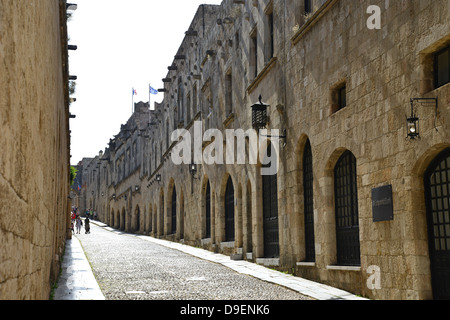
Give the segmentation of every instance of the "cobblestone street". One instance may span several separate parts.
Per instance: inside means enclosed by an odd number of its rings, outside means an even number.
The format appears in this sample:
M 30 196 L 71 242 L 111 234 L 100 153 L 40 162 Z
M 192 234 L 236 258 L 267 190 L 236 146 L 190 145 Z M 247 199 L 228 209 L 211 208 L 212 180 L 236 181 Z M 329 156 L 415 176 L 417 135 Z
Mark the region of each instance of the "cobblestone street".
M 91 223 L 91 234 L 77 234 L 76 236 L 81 242 L 101 289 L 107 300 L 273 300 L 304 300 L 309 298 L 287 288 L 260 280 L 244 274 L 240 274 L 224 266 L 197 258 L 182 252 L 153 243 L 136 236 L 116 231 L 112 232 Z

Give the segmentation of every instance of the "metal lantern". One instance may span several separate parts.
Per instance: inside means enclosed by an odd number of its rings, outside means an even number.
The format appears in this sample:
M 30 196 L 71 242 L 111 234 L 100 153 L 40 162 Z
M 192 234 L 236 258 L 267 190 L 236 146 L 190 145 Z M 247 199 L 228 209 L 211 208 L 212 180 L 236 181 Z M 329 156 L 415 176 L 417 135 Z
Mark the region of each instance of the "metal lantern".
M 418 118 L 413 114 L 411 117 L 407 118 L 407 134 L 410 139 L 415 140 L 415 139 L 420 137 L 419 128 L 419 118 Z
M 197 172 L 197 165 L 194 163 L 192 163 L 191 165 L 190 163 L 189 170 L 191 174 L 192 175 L 194 176 Z
M 262 130 L 260 129 L 265 129 L 267 125 L 267 108 L 269 105 L 263 103 L 262 101 L 262 97 L 260 94 L 259 99 L 259 103 L 252 105 L 252 127 L 257 131 Z
M 411 103 L 411 113 L 410 117 L 407 117 L 407 137 L 413 140 L 420 138 L 419 125 L 419 119 L 416 115 L 414 111 L 414 101 L 412 98 Z

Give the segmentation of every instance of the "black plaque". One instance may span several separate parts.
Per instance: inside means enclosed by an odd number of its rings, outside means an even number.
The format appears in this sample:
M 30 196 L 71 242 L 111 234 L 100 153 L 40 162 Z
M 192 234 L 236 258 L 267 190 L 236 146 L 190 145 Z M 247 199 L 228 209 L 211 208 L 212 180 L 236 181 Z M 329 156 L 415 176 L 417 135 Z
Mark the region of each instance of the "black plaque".
M 390 221 L 394 219 L 393 212 L 393 203 L 392 188 L 392 184 L 387 186 L 380 187 L 372 190 L 372 200 L 373 222 Z

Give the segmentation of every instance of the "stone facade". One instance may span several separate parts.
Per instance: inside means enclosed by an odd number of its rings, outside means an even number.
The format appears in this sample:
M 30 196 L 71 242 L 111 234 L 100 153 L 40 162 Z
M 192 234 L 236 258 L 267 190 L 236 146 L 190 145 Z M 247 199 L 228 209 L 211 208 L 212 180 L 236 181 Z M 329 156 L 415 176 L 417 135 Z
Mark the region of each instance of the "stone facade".
M 290 271 L 300 276 L 341 288 L 375 299 L 432 299 L 433 295 L 426 202 L 427 187 L 424 178 L 434 159 L 450 146 L 450 85 L 435 86 L 436 54 L 450 45 L 450 9 L 448 1 L 357 1 L 335 0 L 291 1 L 266 0 L 240 1 L 225 0 L 220 6 L 208 5 L 200 6 L 165 78 L 164 101 L 151 110 L 143 103 L 137 104 L 136 112 L 109 147 L 84 168 L 91 177 L 85 188 L 102 221 L 124 230 L 148 234 L 228 254 L 234 259 L 244 259 Z M 248 163 L 250 150 L 246 150 L 246 164 L 199 164 L 193 175 L 188 164 L 176 165 L 172 159 L 182 141 L 170 138 L 174 130 L 183 129 L 193 137 L 198 130 L 218 129 L 223 135 L 223 142 L 206 138 L 193 147 L 192 163 L 197 149 L 204 152 L 233 150 L 231 140 L 225 139 L 225 130 L 252 129 L 252 105 L 258 101 L 259 94 L 268 105 L 268 129 L 286 130 L 286 139 L 270 138 L 279 155 L 277 175 L 270 180 L 261 175 L 263 168 L 261 156 L 257 164 Z M 421 120 L 420 139 L 408 139 L 406 119 L 410 114 L 410 103 L 412 98 L 438 98 L 438 108 L 420 103 L 416 105 L 416 114 Z M 373 191 L 385 186 L 392 187 L 392 197 L 380 200 L 392 204 L 392 218 L 375 223 Z M 380 9 L 380 29 L 369 28 L 368 21 L 374 17 L 368 9 L 372 4 Z
M 51 287 L 59 273 L 61 260 L 66 238 L 69 233 L 69 175 L 70 155 L 67 33 L 66 26 L 66 1 L 43 0 L 30 2 L 25 0 L 13 1 L 0 0 L 0 117 L 1 127 L 0 142 L 2 149 L 0 156 L 0 300 L 17 299 L 21 300 L 38 299 L 48 300 Z

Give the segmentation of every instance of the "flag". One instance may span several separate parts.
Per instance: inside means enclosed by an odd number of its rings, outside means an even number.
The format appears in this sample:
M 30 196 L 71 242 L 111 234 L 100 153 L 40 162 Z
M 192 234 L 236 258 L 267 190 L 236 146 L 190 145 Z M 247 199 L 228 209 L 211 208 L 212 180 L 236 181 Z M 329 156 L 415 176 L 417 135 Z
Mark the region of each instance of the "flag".
M 137 91 L 133 88 L 132 90 L 133 90 L 132 94 L 135 95 L 137 95 Z
M 149 88 L 150 92 L 150 94 L 157 95 L 158 94 L 158 90 L 157 90 L 150 86 Z

